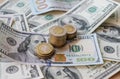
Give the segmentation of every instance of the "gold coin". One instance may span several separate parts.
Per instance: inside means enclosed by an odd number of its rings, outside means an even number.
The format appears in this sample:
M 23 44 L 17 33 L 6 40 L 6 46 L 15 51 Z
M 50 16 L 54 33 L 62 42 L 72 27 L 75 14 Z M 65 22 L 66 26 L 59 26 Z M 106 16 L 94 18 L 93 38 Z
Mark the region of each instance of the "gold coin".
M 55 36 L 56 36 L 60 37 L 58 36 L 64 36 L 66 34 L 66 30 L 62 27 L 58 26 L 52 26 L 54 27 L 50 28 L 49 32 L 51 32 L 49 33 Z
M 76 37 L 77 33 L 77 29 L 73 26 L 68 24 L 63 26 L 67 33 L 67 39 L 74 39 L 72 38 Z
M 38 57 L 43 58 L 51 57 L 54 53 L 54 49 L 52 45 L 48 43 L 42 43 L 37 45 L 35 51 L 36 49 L 36 53 Z
M 49 33 L 50 34 L 49 41 L 54 47 L 63 47 L 61 46 L 65 45 L 66 41 L 66 31 L 63 27 L 57 26 L 52 26 L 54 27 L 50 28 Z

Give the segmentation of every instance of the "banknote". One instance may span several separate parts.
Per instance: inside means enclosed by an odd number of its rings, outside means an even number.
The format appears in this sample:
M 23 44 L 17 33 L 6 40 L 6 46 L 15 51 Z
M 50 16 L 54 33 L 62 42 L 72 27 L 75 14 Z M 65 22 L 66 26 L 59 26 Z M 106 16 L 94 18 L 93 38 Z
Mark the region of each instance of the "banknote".
M 1 9 L 3 11 L 15 13 L 23 13 L 27 16 L 29 16 L 31 12 L 29 1 L 30 0 L 10 0 L 8 4 L 4 5 Z
M 9 26 L 11 26 L 13 22 L 13 16 L 7 15 L 0 15 L 0 20 L 1 20 L 6 24 Z
M 29 0 L 31 1 L 31 5 L 32 13 L 35 14 L 40 14 L 55 10 L 66 11 L 70 9 L 75 5 L 79 3 L 79 2 L 83 0 Z
M 36 27 L 41 25 L 45 24 L 50 21 L 61 16 L 61 15 L 65 13 L 64 11 L 54 11 L 46 13 L 39 15 L 32 15 L 28 17 L 27 16 L 29 27 L 31 30 Z
M 27 20 L 25 15 L 23 14 L 15 14 L 13 15 L 14 19 L 14 22 L 12 26 L 12 28 L 13 28 L 20 31 L 25 31 L 29 32 L 30 30 L 30 28 L 29 28 Z
M 107 79 L 113 75 L 113 74 L 117 73 L 120 69 L 120 63 L 113 61 L 105 61 L 104 64 L 100 65 L 84 66 L 68 67 L 63 66 L 59 67 L 54 66 L 50 67 L 46 66 L 42 66 L 41 69 L 45 78 L 43 79 Z
M 103 55 L 103 58 L 109 60 L 116 61 L 120 61 L 120 22 L 119 21 L 120 17 L 115 18 L 117 15 L 114 17 L 113 16 L 109 18 L 109 19 L 105 21 L 106 22 L 102 24 L 96 31 L 96 32 L 98 35 L 100 47 L 101 51 Z
M 76 27 L 78 31 L 78 33 L 83 34 L 89 33 L 93 32 L 96 28 L 108 18 L 119 6 L 119 4 L 113 1 L 109 0 L 82 0 L 81 2 L 65 14 L 62 16 L 45 24 L 37 27 L 34 29 L 32 30 L 35 32 L 39 33 L 43 33 L 48 34 L 49 27 L 50 29 L 52 26 L 56 26 L 56 25 L 60 26 L 64 26 L 66 24 L 70 24 Z
M 37 57 L 35 49 L 35 47 L 39 44 L 43 42 L 48 42 L 49 36 L 47 35 L 32 33 L 18 32 L 20 31 L 15 30 L 1 22 L 0 27 L 0 52 L 4 55 L 8 57 L 8 58 L 17 62 L 24 63 L 35 64 L 44 65 L 61 66 L 68 66 L 85 65 L 102 64 L 103 62 L 101 54 L 98 43 L 97 39 L 96 34 L 86 35 L 79 35 L 74 39 L 66 42 L 69 42 L 64 46 L 60 48 L 55 48 L 55 53 L 52 57 L 51 59 L 46 60 L 40 59 L 42 58 Z
M 44 77 L 39 66 L 37 65 L 29 65 L 21 64 L 13 62 L 6 62 L 8 63 L 4 62 L 0 62 L 0 73 L 3 73 L 0 75 L 0 79 L 40 79 Z

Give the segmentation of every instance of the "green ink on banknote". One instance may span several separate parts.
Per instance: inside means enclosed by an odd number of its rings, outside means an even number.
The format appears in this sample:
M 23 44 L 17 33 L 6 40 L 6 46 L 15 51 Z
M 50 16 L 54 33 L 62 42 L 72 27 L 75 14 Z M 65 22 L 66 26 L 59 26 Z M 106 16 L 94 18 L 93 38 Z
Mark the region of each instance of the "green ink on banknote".
M 69 50 L 70 48 L 70 52 L 80 52 L 80 46 L 78 45 L 70 45 L 69 48 L 70 46 Z
M 93 58 L 77 58 L 77 60 L 76 58 L 77 62 L 84 62 L 91 61 L 95 61 L 95 59 Z
M 22 2 L 21 2 L 17 4 L 17 7 L 23 7 L 25 4 Z
M 91 13 L 92 13 L 96 12 L 97 8 L 96 6 L 93 6 L 91 7 L 87 10 Z
M 44 19 L 49 20 L 53 19 L 53 15 L 49 14 L 44 17 L 46 18 Z

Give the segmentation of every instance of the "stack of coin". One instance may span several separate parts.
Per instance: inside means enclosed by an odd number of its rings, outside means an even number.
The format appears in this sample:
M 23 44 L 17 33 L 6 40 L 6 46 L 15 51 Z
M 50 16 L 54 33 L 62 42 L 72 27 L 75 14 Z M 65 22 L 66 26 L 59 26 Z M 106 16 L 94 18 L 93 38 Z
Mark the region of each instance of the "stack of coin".
M 40 58 L 45 59 L 49 59 L 54 55 L 55 51 L 52 45 L 48 43 L 40 43 L 42 44 L 38 44 L 35 49 L 36 51 L 36 55 Z
M 50 39 L 49 37 L 49 42 L 55 47 L 63 47 L 61 46 L 65 45 L 66 41 L 66 31 L 63 27 L 57 26 L 53 26 L 53 27 L 49 29 Z
M 77 34 L 77 31 L 75 27 L 71 25 L 67 24 L 63 26 L 65 29 L 67 33 L 67 38 L 68 40 L 71 39 L 75 38 Z

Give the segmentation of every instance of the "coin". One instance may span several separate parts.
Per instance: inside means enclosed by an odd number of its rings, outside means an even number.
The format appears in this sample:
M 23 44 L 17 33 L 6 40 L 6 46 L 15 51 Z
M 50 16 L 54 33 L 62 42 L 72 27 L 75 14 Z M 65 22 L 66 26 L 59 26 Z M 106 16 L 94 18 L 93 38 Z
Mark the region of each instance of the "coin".
M 39 58 L 48 59 L 52 57 L 55 51 L 52 45 L 48 43 L 41 43 L 37 45 L 35 51 L 36 49 L 36 53 Z
M 75 38 L 77 34 L 77 31 L 75 27 L 69 24 L 67 24 L 63 26 L 63 29 L 64 27 L 67 33 L 67 38 L 68 40 L 71 39 Z
M 65 45 L 66 41 L 66 31 L 63 27 L 57 26 L 53 26 L 53 27 L 49 29 L 49 36 L 50 34 L 49 42 L 55 47 L 63 47 L 61 46 Z

